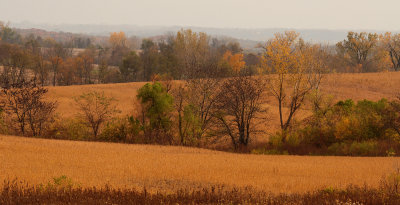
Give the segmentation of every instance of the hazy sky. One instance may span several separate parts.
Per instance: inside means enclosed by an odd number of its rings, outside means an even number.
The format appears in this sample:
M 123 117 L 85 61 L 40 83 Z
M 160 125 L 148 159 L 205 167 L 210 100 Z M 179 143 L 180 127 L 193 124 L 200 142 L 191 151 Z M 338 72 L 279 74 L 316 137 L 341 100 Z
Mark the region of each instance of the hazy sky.
M 119 24 L 167 26 L 171 25 L 186 26 L 221 27 L 254 28 L 300 28 L 343 29 L 368 29 L 391 30 L 400 30 L 400 0 L 195 0 L 63 0 L 0 0 L 0 20 L 15 22 L 28 21 L 36 23 L 46 23 L 57 24 L 61 23 L 82 24 Z

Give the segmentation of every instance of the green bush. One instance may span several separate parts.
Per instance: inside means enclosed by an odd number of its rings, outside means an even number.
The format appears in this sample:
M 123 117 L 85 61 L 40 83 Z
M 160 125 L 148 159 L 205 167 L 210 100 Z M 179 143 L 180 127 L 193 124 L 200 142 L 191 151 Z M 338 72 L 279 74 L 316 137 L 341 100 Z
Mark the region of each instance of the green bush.
M 257 154 L 274 155 L 287 155 L 289 154 L 288 151 L 284 150 L 272 149 L 261 148 L 257 148 L 259 149 L 255 149 L 251 150 L 251 153 L 253 154 Z
M 349 155 L 356 156 L 373 156 L 377 155 L 377 142 L 375 141 L 366 141 L 362 142 L 354 142 L 350 145 L 349 150 Z
M 380 151 L 378 146 L 378 142 L 370 140 L 371 141 L 355 142 L 351 142 L 335 143 L 328 147 L 328 154 L 333 155 L 337 155 L 358 156 L 375 156 L 380 155 Z
M 271 135 L 269 138 L 269 142 L 270 146 L 274 147 L 275 148 L 281 148 L 283 144 L 282 141 L 282 137 L 281 133 L 277 132 L 275 135 Z
M 142 141 L 139 137 L 139 134 L 142 129 L 142 127 L 138 119 L 137 119 L 132 116 L 128 117 L 116 119 L 115 119 L 107 123 L 100 136 L 99 139 L 105 141 L 119 142 L 132 143 L 142 143 Z
M 53 137 L 57 139 L 79 140 L 90 140 L 91 138 L 91 134 L 89 129 L 83 121 L 79 118 L 65 118 L 63 119 L 57 119 L 52 128 L 53 132 Z

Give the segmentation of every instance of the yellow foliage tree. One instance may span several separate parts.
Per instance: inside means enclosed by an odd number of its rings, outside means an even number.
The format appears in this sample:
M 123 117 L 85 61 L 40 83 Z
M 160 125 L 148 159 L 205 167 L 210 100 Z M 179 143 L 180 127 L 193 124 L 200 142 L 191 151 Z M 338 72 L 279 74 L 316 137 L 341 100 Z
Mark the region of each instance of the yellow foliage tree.
M 391 61 L 392 66 L 395 71 L 399 71 L 400 69 L 400 34 L 393 34 L 389 32 L 388 32 L 381 36 L 381 40 L 384 48 L 388 54 L 389 58 L 390 63 Z
M 321 80 L 322 74 L 323 62 L 317 52 L 320 51 L 319 46 L 314 46 L 307 44 L 300 38 L 298 33 L 291 31 L 288 32 L 275 34 L 275 38 L 267 42 L 266 46 L 264 48 L 265 51 L 262 57 L 264 71 L 269 74 L 269 83 L 270 91 L 277 100 L 278 102 L 280 125 L 283 132 L 288 129 L 293 119 L 294 115 L 300 108 L 304 104 L 305 98 L 313 89 L 317 89 Z M 286 118 L 284 115 L 284 106 L 288 105 L 288 112 Z M 285 134 L 281 140 L 285 141 Z
M 199 72 L 204 71 L 208 62 L 210 56 L 209 49 L 209 37 L 204 33 L 200 32 L 198 33 L 194 32 L 190 29 L 185 30 L 181 29 L 177 34 L 174 43 L 174 50 L 178 59 L 181 68 L 182 78 L 192 78 L 199 74 Z
M 127 47 L 127 39 L 124 32 L 120 31 L 121 32 L 112 32 L 110 35 L 109 40 L 110 45 L 111 43 L 112 48 L 121 47 Z

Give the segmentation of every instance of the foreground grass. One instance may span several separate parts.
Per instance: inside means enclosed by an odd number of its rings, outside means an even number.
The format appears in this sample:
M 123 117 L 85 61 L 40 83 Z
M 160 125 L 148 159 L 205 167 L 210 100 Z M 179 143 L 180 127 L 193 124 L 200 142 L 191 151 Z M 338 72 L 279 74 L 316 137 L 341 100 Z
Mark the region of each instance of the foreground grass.
M 16 181 L 6 181 L 0 191 L 0 204 L 102 204 L 277 204 L 347 204 L 400 204 L 400 195 L 397 193 L 392 193 L 386 190 L 364 187 L 350 186 L 343 190 L 327 189 L 299 194 L 273 194 L 262 192 L 257 192 L 249 188 L 245 189 L 226 189 L 223 187 L 212 187 L 194 191 L 190 190 L 179 190 L 175 192 L 167 194 L 163 193 L 148 193 L 145 189 L 141 191 L 133 189 L 116 189 L 108 187 L 96 188 L 97 187 L 87 188 L 54 188 L 44 187 L 39 185 L 33 186 L 14 180 Z
M 238 154 L 220 152 L 202 149 L 168 146 L 136 145 L 94 142 L 84 142 L 28 138 L 8 136 L 0 136 L 0 187 L 3 180 L 18 178 L 32 184 L 39 184 L 50 180 L 54 177 L 66 175 L 84 187 L 101 187 L 108 184 L 116 188 L 130 188 L 141 189 L 145 186 L 149 192 L 174 192 L 180 189 L 189 189 L 207 187 L 218 185 L 241 188 L 251 186 L 256 190 L 276 193 L 302 193 L 327 187 L 344 188 L 351 184 L 361 186 L 366 184 L 372 187 L 377 187 L 382 176 L 391 172 L 400 159 L 393 157 L 323 157 L 301 156 L 277 156 Z

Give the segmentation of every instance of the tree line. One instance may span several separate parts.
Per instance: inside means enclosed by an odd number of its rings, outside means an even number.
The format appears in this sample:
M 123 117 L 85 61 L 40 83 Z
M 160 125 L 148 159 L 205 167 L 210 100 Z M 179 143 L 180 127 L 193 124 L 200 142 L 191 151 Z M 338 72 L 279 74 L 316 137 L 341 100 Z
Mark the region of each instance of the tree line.
M 398 101 L 389 102 L 384 111 L 369 110 L 360 115 L 357 107 L 352 107 L 356 112 L 325 119 L 327 114 L 338 107 L 324 107 L 324 95 L 320 93 L 319 87 L 325 73 L 330 72 L 332 55 L 325 46 L 306 42 L 295 32 L 278 33 L 259 48 L 264 51 L 259 54 L 244 54 L 237 43 L 220 44 L 215 38 L 210 45 L 210 39 L 205 33 L 195 33 L 190 30 L 181 30 L 175 35 L 171 35 L 168 40 L 157 43 L 148 39 L 142 41 L 142 49 L 138 52 L 130 50 L 124 32 L 112 33 L 110 37 L 110 51 L 102 53 L 95 49 L 89 48 L 75 55 L 72 49 L 65 48 L 62 44 L 56 43 L 51 48 L 33 47 L 27 48 L 14 44 L 2 43 L 0 47 L 9 58 L 2 58 L 3 68 L 1 76 L 2 92 L 2 109 L 9 117 L 4 119 L 7 129 L 16 131 L 17 134 L 36 136 L 44 135 L 42 130 L 47 130 L 47 136 L 59 138 L 100 140 L 137 143 L 178 144 L 186 146 L 204 146 L 221 137 L 228 137 L 234 150 L 246 148 L 256 134 L 266 134 L 259 127 L 268 127 L 268 119 L 271 115 L 265 105 L 266 98 L 272 97 L 278 106 L 278 115 L 280 130 L 276 138 L 279 142 L 270 148 L 279 150 L 291 148 L 294 139 L 302 141 L 296 145 L 296 149 L 311 145 L 318 148 L 327 148 L 336 143 L 345 143 L 355 141 L 350 138 L 343 140 L 317 139 L 323 135 L 330 139 L 336 134 L 318 129 L 325 120 L 328 130 L 337 130 L 351 119 L 356 119 L 350 128 L 375 130 L 368 140 L 383 140 L 392 130 L 391 141 L 397 134 L 398 124 L 384 121 L 376 121 L 384 126 L 379 127 L 366 123 L 367 127 L 354 125 L 376 119 L 364 118 L 366 113 L 378 112 L 378 119 L 399 120 Z M 74 99 L 81 113 L 79 118 L 57 121 L 54 112 L 57 103 L 43 100 L 47 89 L 43 87 L 49 83 L 56 85 L 63 85 L 97 83 L 99 76 L 109 77 L 114 75 L 100 75 L 111 71 L 112 67 L 118 82 L 126 82 L 143 80 L 152 81 L 138 90 L 137 97 L 136 114 L 120 118 L 115 118 L 116 110 L 114 100 L 101 93 L 86 93 Z M 348 61 L 353 63 L 355 69 L 368 69 L 378 58 L 370 53 L 376 52 L 373 41 L 379 38 L 375 35 L 362 33 L 349 33 L 348 39 L 337 44 L 337 48 Z M 305 106 L 306 102 L 312 105 L 314 115 L 300 126 L 295 119 L 296 113 Z M 122 58 L 120 65 L 113 67 L 107 64 L 113 61 L 118 62 Z M 52 72 L 38 72 L 47 65 Z M 96 69 L 94 65 L 99 59 L 103 60 Z M 311 138 L 321 143 L 308 143 Z M 361 138 L 354 140 L 361 143 L 367 139 Z M 34 60 L 29 56 L 36 52 Z M 30 70 L 32 62 L 36 70 Z M 92 56 L 105 55 L 97 59 Z M 397 42 L 392 39 L 387 42 Z M 98 76 L 92 75 L 97 72 Z
M 0 23 L 0 52 L 1 80 L 15 83 L 23 79 L 38 79 L 42 85 L 63 85 L 149 81 L 160 76 L 167 76 L 172 79 L 202 78 L 212 71 L 212 77 L 232 77 L 238 72 L 244 72 L 250 75 L 255 75 L 265 68 L 264 61 L 266 56 L 265 43 L 259 45 L 259 52 L 248 52 L 243 50 L 237 42 L 213 38 L 204 33 L 196 33 L 189 30 L 181 30 L 174 34 L 166 35 L 161 38 L 145 39 L 140 43 L 134 38 L 129 38 L 122 32 L 111 32 L 107 43 L 93 45 L 90 40 L 75 38 L 68 42 L 58 42 L 50 38 L 44 39 L 32 35 L 23 37 L 6 25 Z M 361 72 L 396 71 L 400 69 L 400 34 L 387 33 L 383 34 L 349 32 L 347 38 L 333 46 L 320 44 L 313 44 L 314 48 L 326 66 L 324 72 Z

